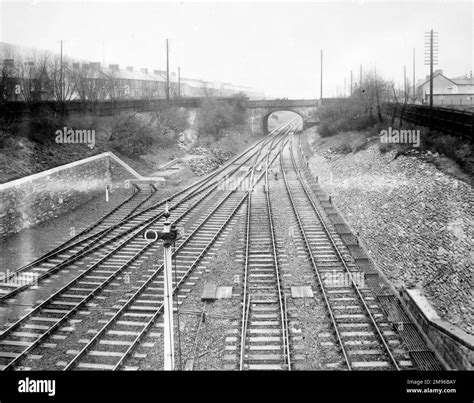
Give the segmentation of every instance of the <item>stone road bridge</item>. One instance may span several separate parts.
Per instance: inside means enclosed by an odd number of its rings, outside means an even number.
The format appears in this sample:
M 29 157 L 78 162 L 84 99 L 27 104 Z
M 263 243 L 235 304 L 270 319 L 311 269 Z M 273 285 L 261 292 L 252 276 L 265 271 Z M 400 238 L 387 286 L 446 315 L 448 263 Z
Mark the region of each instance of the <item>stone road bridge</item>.
M 242 106 L 247 110 L 254 133 L 268 133 L 268 119 L 273 112 L 284 111 L 290 111 L 297 114 L 305 121 L 311 121 L 315 119 L 315 112 L 320 104 L 320 100 L 305 100 L 283 99 L 278 99 L 274 100 L 247 100 L 242 102 Z
M 14 116 L 27 118 L 34 113 L 35 109 L 46 107 L 57 113 L 65 113 L 69 115 L 88 113 L 104 116 L 128 111 L 143 112 L 155 110 L 158 108 L 172 105 L 176 107 L 185 108 L 188 112 L 190 121 L 194 122 L 197 109 L 200 107 L 205 98 L 190 98 L 184 97 L 168 100 L 163 99 L 153 100 L 146 100 L 138 99 L 92 102 L 70 101 L 63 103 L 48 101 L 27 104 L 23 102 L 7 102 L 0 110 L 1 114 L 10 114 Z M 322 101 L 316 100 L 276 99 L 272 100 L 249 100 L 245 98 L 233 97 L 229 98 L 217 98 L 223 102 L 236 103 L 240 105 L 247 111 L 251 124 L 252 131 L 256 134 L 268 134 L 268 119 L 273 112 L 282 111 L 290 111 L 299 115 L 305 122 L 314 121 L 315 112 Z

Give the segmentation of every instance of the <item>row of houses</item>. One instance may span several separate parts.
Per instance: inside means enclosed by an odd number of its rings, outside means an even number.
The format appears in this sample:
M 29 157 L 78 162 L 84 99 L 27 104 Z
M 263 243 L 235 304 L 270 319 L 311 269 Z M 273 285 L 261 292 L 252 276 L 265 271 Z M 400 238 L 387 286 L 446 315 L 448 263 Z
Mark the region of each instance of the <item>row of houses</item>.
M 49 56 L 35 57 L 18 58 L 6 57 L 12 54 L 11 47 L 2 47 L 0 42 L 0 86 L 1 98 L 5 101 L 52 100 L 94 100 L 143 99 L 165 99 L 169 88 L 169 97 L 203 97 L 207 96 L 224 97 L 243 95 L 251 99 L 264 99 L 264 93 L 251 87 L 235 85 L 229 82 L 208 81 L 192 78 L 180 77 L 174 72 L 170 72 L 168 81 L 166 70 L 150 70 L 146 68 L 138 69 L 132 66 L 122 68 L 117 64 L 110 64 L 105 66 L 97 62 L 83 62 L 71 60 L 63 60 L 62 67 L 58 60 L 58 55 L 49 54 Z M 9 48 L 9 52 L 4 51 Z
M 443 74 L 443 70 L 436 70 L 433 74 L 433 104 L 437 106 L 474 106 L 474 78 L 472 77 L 472 73 L 457 77 L 449 78 Z M 416 89 L 417 101 L 423 104 L 429 104 L 430 92 L 430 77 L 428 74 L 424 79 L 418 81 Z

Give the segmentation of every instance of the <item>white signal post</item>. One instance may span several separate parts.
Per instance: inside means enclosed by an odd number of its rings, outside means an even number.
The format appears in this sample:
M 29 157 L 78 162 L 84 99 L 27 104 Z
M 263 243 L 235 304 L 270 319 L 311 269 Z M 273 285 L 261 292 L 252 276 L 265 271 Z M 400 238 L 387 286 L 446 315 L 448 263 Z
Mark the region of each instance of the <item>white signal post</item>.
M 164 256 L 164 370 L 170 371 L 175 369 L 174 360 L 174 337 L 173 314 L 173 295 L 172 272 L 172 254 L 171 247 L 172 243 L 168 239 L 172 232 L 171 227 L 171 223 L 169 219 L 170 215 L 167 204 L 164 215 L 165 219 L 163 230 Z

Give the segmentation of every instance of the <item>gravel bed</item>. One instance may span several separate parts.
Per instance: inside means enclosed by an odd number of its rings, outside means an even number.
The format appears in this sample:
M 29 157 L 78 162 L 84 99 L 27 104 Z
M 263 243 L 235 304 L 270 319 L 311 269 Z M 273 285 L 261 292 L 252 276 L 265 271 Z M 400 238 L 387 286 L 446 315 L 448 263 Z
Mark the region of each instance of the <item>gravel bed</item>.
M 242 220 L 242 215 L 234 217 L 231 226 L 231 230 L 220 245 L 215 245 L 210 249 L 214 253 L 212 257 L 206 257 L 196 269 L 195 273 L 198 277 L 187 296 L 179 307 L 180 313 L 179 320 L 181 329 L 178 329 L 178 321 L 175 315 L 175 352 L 178 359 L 178 331 L 181 342 L 181 359 L 183 367 L 193 356 L 196 340 L 196 336 L 203 309 L 207 312 L 205 322 L 201 324 L 197 341 L 196 356 L 193 367 L 194 370 L 216 370 L 223 369 L 224 342 L 228 331 L 235 328 L 235 320 L 239 314 L 241 285 L 234 283 L 234 275 L 242 270 L 235 262 L 239 224 Z M 140 370 L 155 369 L 163 369 L 163 345 L 162 338 L 159 338 L 152 349 L 141 348 L 141 352 L 148 354 L 145 360 L 130 360 L 130 365 L 140 365 Z M 206 302 L 201 301 L 201 296 L 204 284 L 213 282 L 220 286 L 233 286 L 232 298 Z
M 94 335 L 87 332 L 91 329 L 100 329 L 103 325 L 97 321 L 110 317 L 103 315 L 107 312 L 115 312 L 114 305 L 124 305 L 118 300 L 131 296 L 137 286 L 142 285 L 138 281 L 148 277 L 151 273 L 148 269 L 155 269 L 162 261 L 161 253 L 149 257 L 138 266 L 134 265 L 130 268 L 128 268 L 115 278 L 112 283 L 120 283 L 119 287 L 107 286 L 107 292 L 102 291 L 94 298 L 90 301 L 97 304 L 96 308 L 83 307 L 82 310 L 90 311 L 89 315 L 75 314 L 69 320 L 69 322 L 80 320 L 80 322 L 75 328 L 73 332 L 64 333 L 67 337 L 63 340 L 55 340 L 57 347 L 52 351 L 46 348 L 36 348 L 34 354 L 45 354 L 45 358 L 40 361 L 31 361 L 27 365 L 41 365 L 41 369 L 47 368 L 52 369 L 57 368 L 56 363 L 60 361 L 61 356 L 64 356 L 68 350 L 79 350 L 84 345 L 78 342 L 82 339 L 89 339 Z M 215 202 L 217 195 L 213 195 L 211 199 L 203 203 L 200 209 L 189 216 L 185 227 L 191 226 L 198 220 L 204 216 L 203 211 L 207 210 L 211 204 Z M 49 297 L 50 289 L 46 287 L 36 291 L 36 300 Z M 100 348 L 110 349 L 110 347 L 104 346 Z M 67 357 L 71 359 L 72 355 Z
M 322 343 L 335 342 L 335 338 L 329 322 L 327 312 L 313 269 L 308 260 L 307 254 L 304 249 L 304 242 L 300 234 L 298 224 L 292 209 L 283 180 L 270 181 L 270 191 L 276 236 L 279 246 L 279 253 L 286 254 L 287 259 L 281 259 L 282 284 L 287 295 L 287 308 L 290 321 L 289 328 L 291 339 L 291 353 L 294 369 L 305 370 L 319 370 L 328 369 L 325 364 L 340 361 L 340 354 L 335 346 L 329 346 Z M 311 286 L 315 298 L 307 299 L 297 299 L 291 298 L 291 286 Z M 331 337 L 321 337 L 322 332 L 331 333 Z

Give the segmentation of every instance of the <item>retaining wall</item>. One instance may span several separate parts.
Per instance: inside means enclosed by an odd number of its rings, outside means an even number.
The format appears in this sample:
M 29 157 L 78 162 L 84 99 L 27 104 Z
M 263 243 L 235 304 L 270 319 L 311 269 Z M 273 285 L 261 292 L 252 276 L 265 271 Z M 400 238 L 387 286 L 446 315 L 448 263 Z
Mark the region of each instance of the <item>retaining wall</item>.
M 31 227 L 79 206 L 101 193 L 105 191 L 106 186 L 112 183 L 119 183 L 128 178 L 141 177 L 112 153 L 108 152 L 77 161 L 0 185 L 0 237 L 20 231 L 24 228 Z

